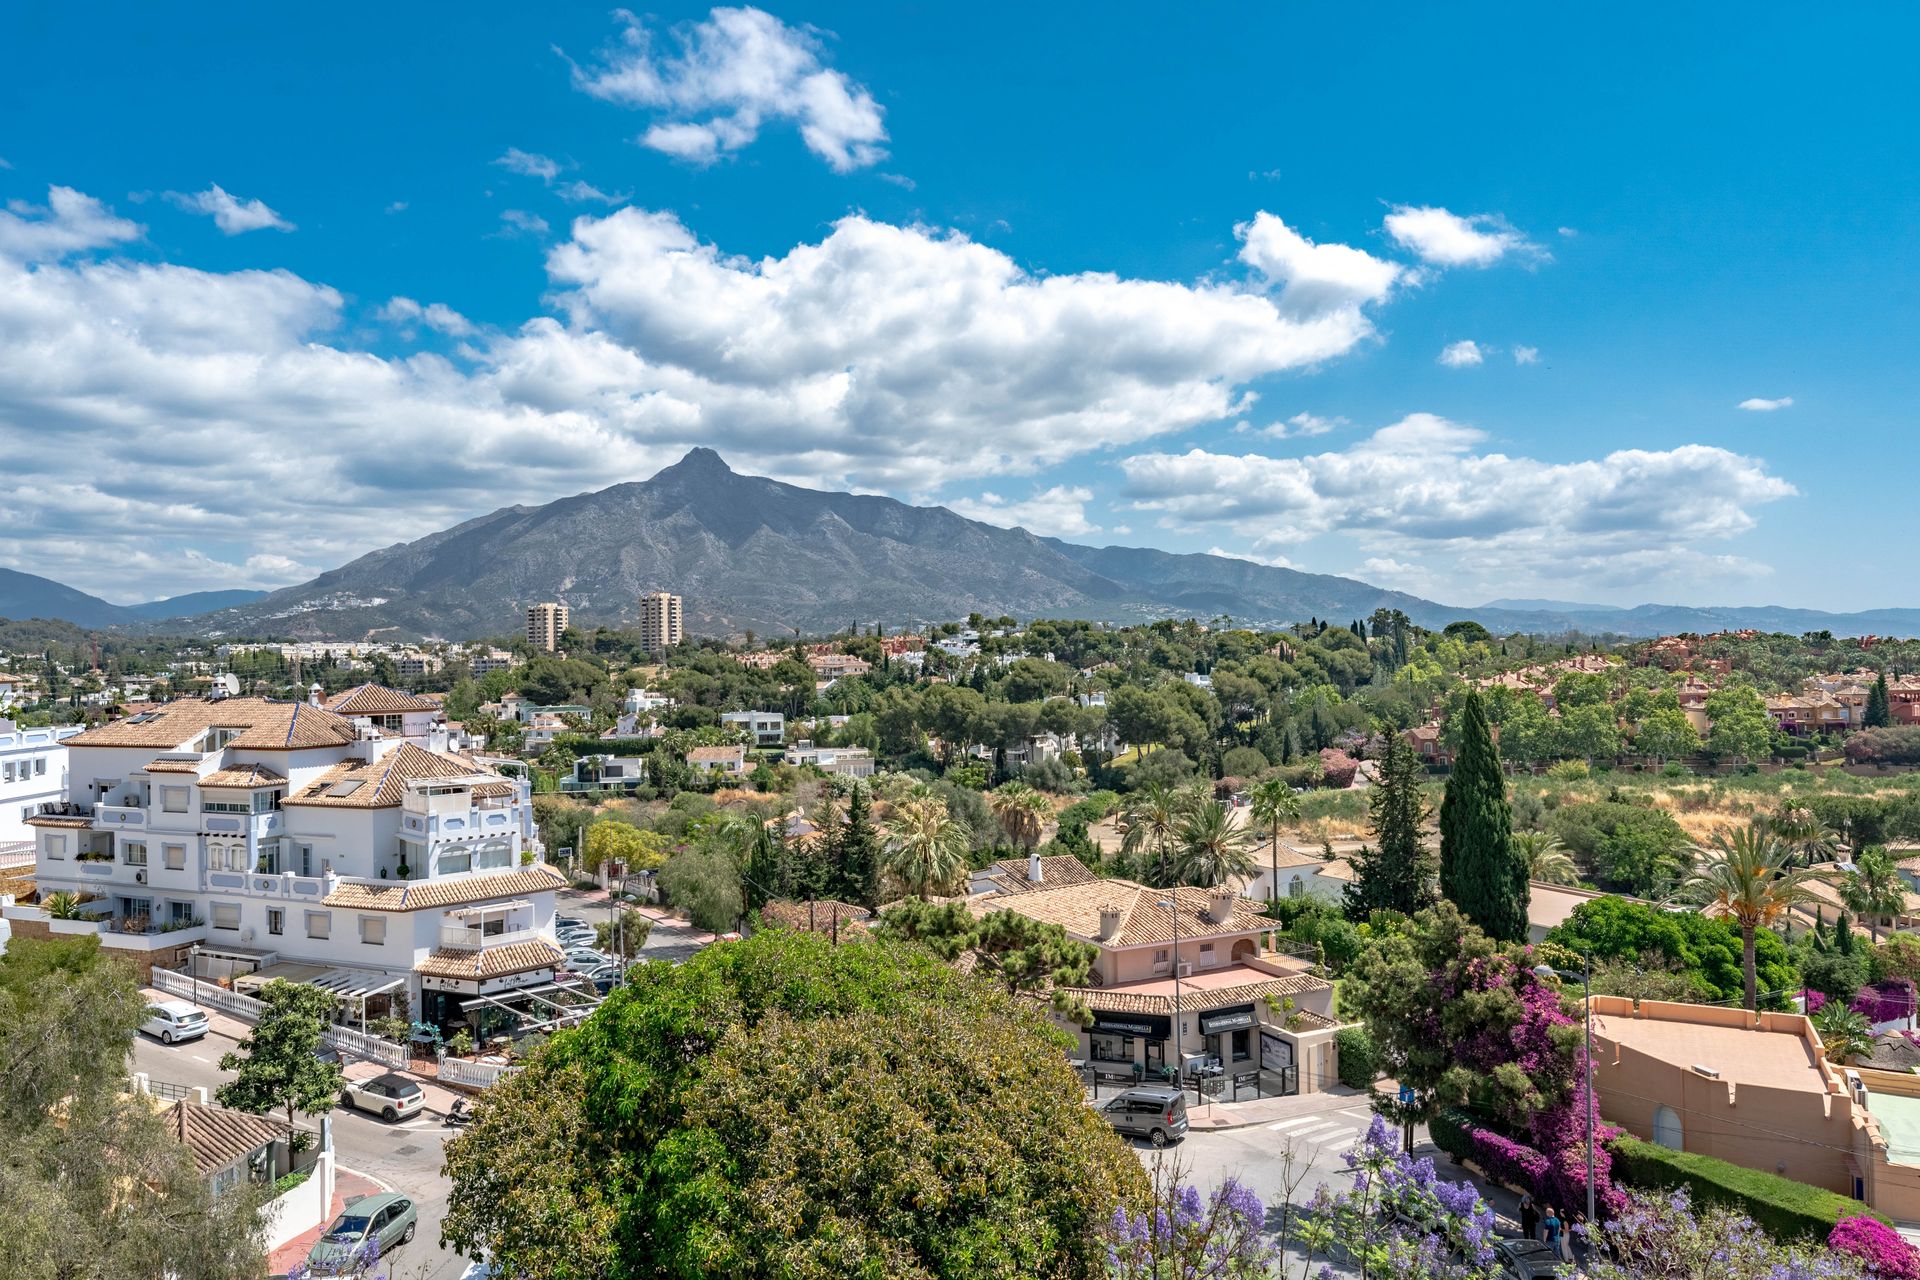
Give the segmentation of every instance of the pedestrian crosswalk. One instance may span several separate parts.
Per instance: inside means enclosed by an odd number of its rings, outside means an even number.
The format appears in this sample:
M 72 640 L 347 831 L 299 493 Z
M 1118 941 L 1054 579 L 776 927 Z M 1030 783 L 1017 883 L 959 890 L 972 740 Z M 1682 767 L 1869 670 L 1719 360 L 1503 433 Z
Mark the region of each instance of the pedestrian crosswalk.
M 1320 1148 L 1351 1146 L 1367 1130 L 1374 1116 L 1366 1108 L 1348 1108 L 1335 1111 L 1319 1111 L 1268 1124 L 1267 1129 L 1283 1136 L 1286 1140 Z

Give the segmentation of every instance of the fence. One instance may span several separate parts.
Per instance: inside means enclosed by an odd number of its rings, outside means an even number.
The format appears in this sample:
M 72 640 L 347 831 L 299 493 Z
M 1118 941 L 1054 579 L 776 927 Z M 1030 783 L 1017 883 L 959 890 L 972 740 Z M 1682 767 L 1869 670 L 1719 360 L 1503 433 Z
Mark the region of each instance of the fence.
M 251 1023 L 258 1023 L 264 1009 L 262 1001 L 220 987 L 213 982 L 202 980 L 196 983 L 189 975 L 156 967 L 153 971 L 153 985 L 162 992 L 194 999 L 201 1004 Z M 346 1027 L 333 1026 L 323 1031 L 323 1042 L 343 1054 L 375 1062 L 390 1068 L 405 1068 L 410 1060 L 405 1046 Z
M 442 1059 L 439 1065 L 438 1078 L 444 1084 L 479 1089 L 487 1088 L 521 1069 L 512 1065 L 470 1061 L 449 1057 Z

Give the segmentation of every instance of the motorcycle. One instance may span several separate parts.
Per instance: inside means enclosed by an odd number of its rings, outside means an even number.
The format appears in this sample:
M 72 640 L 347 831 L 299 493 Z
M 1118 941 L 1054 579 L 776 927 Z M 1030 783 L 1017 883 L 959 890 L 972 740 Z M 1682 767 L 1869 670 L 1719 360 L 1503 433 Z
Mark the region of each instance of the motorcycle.
M 471 1108 L 467 1100 L 463 1098 L 458 1098 L 452 1104 L 444 1119 L 445 1127 L 464 1128 L 470 1123 L 473 1117 Z

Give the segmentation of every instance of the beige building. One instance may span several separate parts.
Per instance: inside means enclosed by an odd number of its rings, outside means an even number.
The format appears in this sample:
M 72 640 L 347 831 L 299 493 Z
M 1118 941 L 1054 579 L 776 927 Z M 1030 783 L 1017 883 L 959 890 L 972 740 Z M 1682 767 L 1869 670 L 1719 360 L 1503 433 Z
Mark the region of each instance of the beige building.
M 1055 865 L 1059 860 L 1035 858 L 1017 891 L 980 892 L 986 885 L 977 880 L 968 907 L 978 915 L 1007 909 L 1062 927 L 1066 933 L 1099 949 L 1091 986 L 1076 989 L 1094 1016 L 1090 1027 L 1062 1021 L 1062 1029 L 1079 1036 L 1090 1068 L 1103 1079 L 1164 1079 L 1183 1062 L 1211 1056 L 1228 1077 L 1263 1072 L 1262 1088 L 1316 1093 L 1337 1080 L 1331 985 L 1309 973 L 1307 962 L 1264 949 L 1263 936 L 1273 922 L 1246 906 L 1231 889 L 1154 889 L 1124 880 L 1081 880 Z M 1065 882 L 1045 888 L 1049 875 Z M 1003 863 L 995 870 L 1008 877 L 1011 869 Z
M 528 607 L 526 632 L 529 643 L 537 650 L 554 653 L 559 649 L 562 635 L 569 625 L 569 608 L 562 603 L 544 602 Z
M 1861 1200 L 1895 1220 L 1920 1221 L 1920 1076 L 1834 1066 L 1827 1062 L 1819 1035 L 1803 1015 L 1649 1001 L 1604 996 L 1593 999 L 1595 1077 L 1602 1118 L 1649 1142 L 1777 1174 Z
M 648 653 L 657 654 L 680 644 L 684 640 L 682 602 L 681 597 L 664 591 L 645 593 L 640 599 L 640 643 Z

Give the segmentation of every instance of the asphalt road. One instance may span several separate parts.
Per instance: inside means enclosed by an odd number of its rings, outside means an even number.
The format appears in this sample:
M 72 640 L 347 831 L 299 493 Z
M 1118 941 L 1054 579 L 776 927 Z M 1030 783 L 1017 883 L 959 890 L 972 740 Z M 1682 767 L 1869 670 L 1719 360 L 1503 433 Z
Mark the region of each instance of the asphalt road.
M 466 1272 L 469 1261 L 437 1244 L 439 1229 L 451 1187 L 441 1173 L 443 1142 L 457 1130 L 447 1129 L 437 1113 L 391 1125 L 374 1116 L 338 1107 L 331 1112 L 337 1164 L 374 1178 L 413 1198 L 418 1206 L 420 1228 L 413 1242 L 390 1254 L 392 1280 L 456 1280 Z M 221 1055 L 234 1048 L 234 1042 L 215 1032 L 198 1041 L 170 1046 L 137 1034 L 133 1067 L 156 1081 L 213 1089 L 230 1077 L 216 1066 Z

